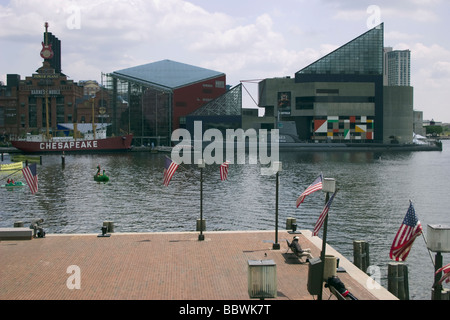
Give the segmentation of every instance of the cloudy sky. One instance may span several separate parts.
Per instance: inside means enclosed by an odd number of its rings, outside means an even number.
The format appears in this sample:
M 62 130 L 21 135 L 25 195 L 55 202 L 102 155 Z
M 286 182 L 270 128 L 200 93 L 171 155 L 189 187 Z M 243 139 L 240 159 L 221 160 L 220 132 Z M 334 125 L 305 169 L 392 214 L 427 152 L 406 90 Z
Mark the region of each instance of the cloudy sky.
M 256 107 L 253 99 L 257 101 L 257 84 L 254 80 L 275 77 L 293 76 L 299 70 L 382 22 L 385 28 L 385 45 L 399 50 L 410 49 L 412 58 L 411 84 L 414 88 L 414 109 L 423 111 L 425 120 L 450 122 L 450 44 L 448 15 L 450 11 L 450 0 L 368 0 L 279 0 L 94 0 L 45 0 L 0 0 L 0 81 L 6 82 L 6 74 L 20 74 L 22 79 L 34 73 L 42 64 L 40 53 L 45 21 L 49 22 L 49 30 L 62 41 L 62 71 L 75 81 L 86 80 L 101 80 L 101 74 L 139 65 L 168 59 L 226 73 L 228 84 L 234 86 L 244 80 L 243 107 Z

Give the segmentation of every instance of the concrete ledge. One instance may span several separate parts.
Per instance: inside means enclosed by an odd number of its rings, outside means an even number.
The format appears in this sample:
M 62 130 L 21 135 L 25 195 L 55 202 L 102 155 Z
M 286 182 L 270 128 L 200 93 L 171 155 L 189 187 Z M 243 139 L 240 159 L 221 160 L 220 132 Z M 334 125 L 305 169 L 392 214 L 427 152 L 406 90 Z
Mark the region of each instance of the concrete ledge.
M 33 235 L 33 230 L 28 228 L 0 228 L 0 240 L 31 240 Z
M 362 285 L 365 289 L 376 297 L 380 300 L 398 300 L 398 298 L 386 289 L 376 282 L 368 275 L 357 267 L 333 248 L 330 245 L 326 244 L 326 253 L 334 256 L 340 258 L 339 266 L 342 266 L 351 277 L 356 281 Z M 301 230 L 302 234 L 312 243 L 321 250 L 322 246 L 322 239 L 316 236 L 312 236 L 312 232 L 309 230 Z

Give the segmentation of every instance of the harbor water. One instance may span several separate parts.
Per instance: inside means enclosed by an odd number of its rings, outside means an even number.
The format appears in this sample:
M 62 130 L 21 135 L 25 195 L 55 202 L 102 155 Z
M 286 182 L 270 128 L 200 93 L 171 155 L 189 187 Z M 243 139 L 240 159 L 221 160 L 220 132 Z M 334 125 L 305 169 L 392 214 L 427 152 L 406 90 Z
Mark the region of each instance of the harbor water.
M 296 218 L 299 229 L 312 230 L 324 206 L 325 196 L 323 192 L 314 192 L 296 209 L 296 199 L 321 172 L 325 178 L 334 178 L 339 189 L 329 212 L 327 243 L 353 262 L 353 240 L 366 240 L 369 244 L 372 276 L 387 289 L 387 266 L 390 261 L 389 252 L 393 239 L 403 220 L 411 200 L 424 230 L 425 239 L 428 224 L 450 225 L 448 198 L 450 194 L 450 141 L 443 141 L 443 151 L 421 152 L 289 152 L 279 151 L 283 169 L 279 174 L 279 229 L 284 228 L 287 217 Z M 27 227 L 33 219 L 43 218 L 45 232 L 59 234 L 82 233 L 99 233 L 104 221 L 113 221 L 115 232 L 160 232 L 195 231 L 196 220 L 200 218 L 200 169 L 195 165 L 181 164 L 167 187 L 162 184 L 165 157 L 170 154 L 143 152 L 130 152 L 120 154 L 66 155 L 63 166 L 61 155 L 42 155 L 42 164 L 38 164 L 39 191 L 32 196 L 28 187 L 0 190 L 0 227 L 12 227 L 16 221 L 23 221 Z M 227 181 L 220 181 L 219 164 L 207 165 L 203 170 L 203 217 L 206 221 L 206 236 L 208 231 L 275 230 L 276 176 L 261 175 L 261 164 L 250 164 L 252 155 L 246 155 L 245 164 L 230 164 Z M 435 254 L 428 251 L 423 237 L 418 237 L 406 262 L 408 267 L 410 300 L 430 300 L 434 276 L 433 261 Z M 96 182 L 93 178 L 99 164 L 109 176 L 109 182 Z M 443 253 L 443 265 L 450 263 L 450 253 Z M 12 177 L 17 181 L 25 181 L 19 171 Z M 3 185 L 6 175 L 3 171 L 0 176 Z M 268 232 L 268 240 L 274 240 Z

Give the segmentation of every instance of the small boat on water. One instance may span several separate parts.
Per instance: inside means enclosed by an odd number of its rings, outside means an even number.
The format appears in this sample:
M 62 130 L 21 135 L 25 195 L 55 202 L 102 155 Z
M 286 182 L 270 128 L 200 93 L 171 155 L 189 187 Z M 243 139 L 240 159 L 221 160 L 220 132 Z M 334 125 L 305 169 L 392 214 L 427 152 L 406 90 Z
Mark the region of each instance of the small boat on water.
M 7 188 L 22 187 L 26 185 L 26 184 L 22 183 L 24 182 L 19 181 L 17 182 L 11 182 L 0 186 L 3 187 Z
M 109 176 L 108 176 L 105 174 L 105 170 L 104 169 L 102 174 L 100 173 L 101 169 L 100 165 L 98 165 L 97 168 L 97 172 L 94 176 L 94 180 L 100 182 L 105 182 L 109 181 Z
M 100 175 L 94 175 L 94 180 L 100 182 L 105 182 L 109 181 L 109 176 L 105 175 L 106 174 L 102 174 Z
M 12 162 L 14 163 L 0 164 L 0 171 L 8 171 L 19 170 L 23 169 L 23 162 Z

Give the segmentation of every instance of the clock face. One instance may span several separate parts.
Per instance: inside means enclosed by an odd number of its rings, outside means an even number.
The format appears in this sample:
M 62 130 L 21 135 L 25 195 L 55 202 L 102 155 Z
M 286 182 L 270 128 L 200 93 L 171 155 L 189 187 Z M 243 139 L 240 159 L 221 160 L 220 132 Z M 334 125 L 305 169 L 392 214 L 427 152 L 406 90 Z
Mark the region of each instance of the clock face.
M 44 58 L 50 58 L 52 54 L 53 53 L 49 50 L 44 50 L 41 52 L 41 56 Z

